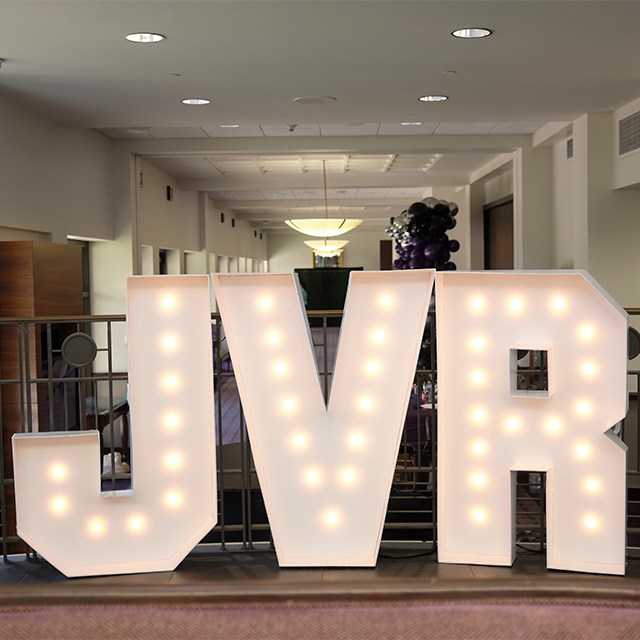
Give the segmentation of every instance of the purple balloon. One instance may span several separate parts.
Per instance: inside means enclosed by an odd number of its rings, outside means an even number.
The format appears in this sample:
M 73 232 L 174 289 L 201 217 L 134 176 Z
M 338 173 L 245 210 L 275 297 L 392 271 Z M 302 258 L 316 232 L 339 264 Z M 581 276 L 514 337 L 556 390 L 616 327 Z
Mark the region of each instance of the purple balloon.
M 457 268 L 456 264 L 452 262 L 447 262 L 442 265 L 442 269 L 445 270 L 456 270 Z
M 460 247 L 460 242 L 454 239 L 449 241 L 449 243 L 448 247 L 451 252 L 457 252 Z
M 423 251 L 423 254 L 426 260 L 433 262 L 437 262 L 438 251 L 441 246 L 437 241 L 429 241 L 426 245 Z

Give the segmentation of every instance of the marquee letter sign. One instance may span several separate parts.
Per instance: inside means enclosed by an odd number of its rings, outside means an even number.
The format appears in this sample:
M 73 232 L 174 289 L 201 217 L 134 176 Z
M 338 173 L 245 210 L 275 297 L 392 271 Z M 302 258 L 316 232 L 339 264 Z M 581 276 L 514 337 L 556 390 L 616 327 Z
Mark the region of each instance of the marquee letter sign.
M 549 568 L 623 575 L 625 566 L 626 446 L 609 430 L 626 415 L 627 399 L 626 371 L 627 315 L 586 273 L 478 273 L 439 273 L 437 277 L 437 324 L 439 412 L 438 443 L 438 554 L 441 562 L 499 565 L 510 565 L 515 559 L 515 475 L 518 470 L 547 472 L 547 562 Z
M 585 272 L 443 272 L 436 275 L 438 340 L 438 547 L 440 562 L 509 565 L 515 560 L 515 479 L 518 471 L 546 473 L 547 560 L 549 568 L 623 575 L 625 571 L 626 447 L 610 429 L 625 416 L 627 403 L 626 365 L 627 315 Z M 252 449 L 280 566 L 374 566 L 435 271 L 352 272 L 328 404 L 323 397 L 306 315 L 295 275 L 217 274 L 213 278 L 248 427 Z M 68 576 L 172 570 L 216 522 L 211 333 L 208 276 L 154 276 L 128 279 L 129 374 L 131 402 L 133 491 L 100 493 L 98 432 L 20 434 L 13 437 L 18 532 L 22 538 Z
M 246 418 L 254 457 L 280 566 L 375 566 L 399 444 L 433 282 L 433 271 L 418 270 L 409 272 L 353 272 L 351 276 L 328 407 L 323 397 L 311 344 L 308 324 L 294 275 L 213 275 L 213 279 Z
M 209 283 L 208 276 L 129 277 L 128 281 L 128 340 L 132 438 L 132 491 L 100 492 L 100 442 L 97 431 L 69 433 L 21 434 L 13 437 L 18 535 L 67 576 L 163 571 L 172 570 L 216 523 L 217 503 L 214 454 L 212 358 Z

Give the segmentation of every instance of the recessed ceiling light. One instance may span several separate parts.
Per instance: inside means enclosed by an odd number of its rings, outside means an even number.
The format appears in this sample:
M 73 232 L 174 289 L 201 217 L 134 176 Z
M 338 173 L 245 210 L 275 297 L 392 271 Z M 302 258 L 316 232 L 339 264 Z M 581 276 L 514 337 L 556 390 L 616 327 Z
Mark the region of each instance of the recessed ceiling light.
M 294 99 L 294 102 L 301 104 L 326 104 L 336 102 L 337 98 L 329 96 L 307 96 L 305 97 L 298 97 Z
M 137 43 L 157 43 L 167 38 L 163 34 L 139 32 L 141 33 L 132 33 L 125 36 L 125 39 L 130 42 Z
M 126 127 L 125 132 L 131 134 L 140 134 L 149 135 L 151 131 L 147 128 L 127 128 Z
M 424 124 L 421 122 L 401 122 L 400 124 L 403 126 L 418 126 Z
M 218 126 L 221 128 L 238 128 L 241 126 L 238 124 L 222 124 Z
M 452 36 L 459 38 L 475 39 L 479 38 L 483 38 L 491 35 L 492 31 L 488 29 L 484 28 L 472 27 L 474 28 L 466 28 L 458 29 L 452 32 Z
M 273 196 L 276 197 L 284 197 L 284 194 L 278 193 L 274 193 Z
M 197 98 L 193 98 L 189 99 L 184 99 L 181 101 L 183 104 L 190 105 L 205 105 L 210 103 L 211 101 L 209 99 Z
M 440 95 L 427 95 L 419 98 L 420 101 L 427 102 L 438 102 L 448 100 L 448 96 Z

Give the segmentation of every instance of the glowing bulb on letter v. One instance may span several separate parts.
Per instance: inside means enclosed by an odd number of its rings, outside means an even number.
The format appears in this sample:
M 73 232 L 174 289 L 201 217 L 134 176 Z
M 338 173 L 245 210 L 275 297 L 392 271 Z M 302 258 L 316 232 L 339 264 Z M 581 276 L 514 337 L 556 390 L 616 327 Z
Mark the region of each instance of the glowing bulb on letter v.
M 127 282 L 127 312 L 132 468 L 132 490 L 101 494 L 99 437 L 97 431 L 18 435 L 13 437 L 18 535 L 67 576 L 163 571 L 173 569 L 215 524 L 217 514 L 214 449 L 212 360 L 209 277 L 189 276 L 130 277 Z
M 438 550 L 440 562 L 509 565 L 514 559 L 512 499 L 517 471 L 546 472 L 547 558 L 548 568 L 599 573 L 623 574 L 625 565 L 626 447 L 610 430 L 627 412 L 627 315 L 585 272 L 442 273 L 436 276 L 439 405 L 438 452 Z M 476 372 L 482 372 L 482 385 L 477 382 Z
M 376 561 L 390 488 L 434 278 L 432 270 L 387 272 L 353 272 L 351 276 L 328 406 L 324 399 L 312 347 L 309 327 L 295 275 L 212 275 L 247 422 L 251 444 L 280 566 L 373 566 Z

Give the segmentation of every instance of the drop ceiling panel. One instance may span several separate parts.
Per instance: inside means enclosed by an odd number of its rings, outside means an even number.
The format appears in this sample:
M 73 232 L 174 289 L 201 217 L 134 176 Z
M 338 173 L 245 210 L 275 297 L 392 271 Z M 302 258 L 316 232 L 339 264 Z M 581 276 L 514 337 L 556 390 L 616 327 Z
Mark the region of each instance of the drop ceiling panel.
M 440 123 L 436 123 L 422 122 L 422 125 L 402 125 L 399 123 L 385 123 L 381 124 L 377 135 L 429 135 L 434 133 Z
M 242 125 L 237 128 L 228 128 L 217 125 L 203 125 L 202 128 L 209 137 L 264 137 L 264 134 L 259 125 Z
M 538 130 L 545 122 L 503 122 L 498 124 L 496 128 L 490 133 L 495 134 L 531 134 Z
M 197 138 L 208 137 L 204 130 L 200 127 L 150 127 L 149 130 L 153 138 Z
M 474 134 L 478 135 L 491 133 L 499 123 L 495 122 L 471 122 L 467 123 L 463 122 L 455 122 L 447 123 L 446 122 L 440 124 L 436 131 L 437 135 L 446 134 L 453 134 L 457 135 Z
M 177 179 L 204 179 L 220 177 L 220 175 L 203 157 L 191 156 L 178 156 L 174 157 L 165 157 L 145 158 L 153 165 Z
M 377 123 L 366 123 L 364 124 L 351 125 L 339 124 L 324 124 L 320 125 L 321 136 L 365 136 L 377 135 L 380 125 Z
M 320 124 L 298 124 L 294 130 L 295 131 L 290 132 L 285 124 L 269 124 L 260 126 L 265 136 L 270 137 L 276 136 L 281 137 L 308 136 L 320 136 Z

